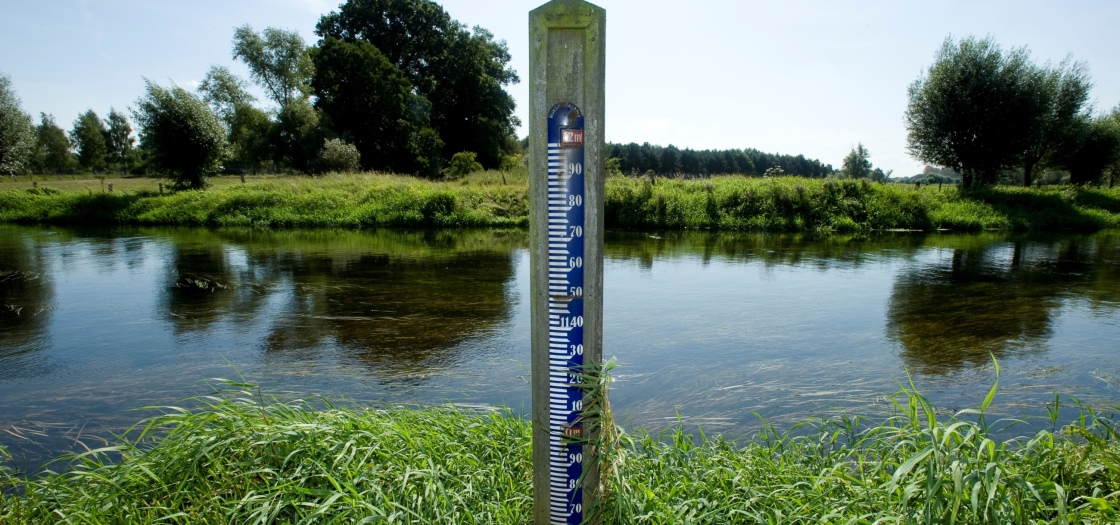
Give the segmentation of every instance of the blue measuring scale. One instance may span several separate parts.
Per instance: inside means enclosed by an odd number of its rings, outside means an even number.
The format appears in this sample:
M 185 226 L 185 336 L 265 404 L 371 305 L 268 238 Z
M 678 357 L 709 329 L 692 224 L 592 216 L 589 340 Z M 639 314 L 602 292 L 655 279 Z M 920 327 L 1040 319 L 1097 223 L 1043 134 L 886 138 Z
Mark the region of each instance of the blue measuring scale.
M 559 103 L 551 109 L 548 116 L 548 219 L 549 394 L 549 439 L 550 523 L 556 525 L 579 525 L 583 518 L 582 476 L 583 470 L 583 394 L 579 375 L 583 367 L 584 261 L 584 118 L 579 109 L 571 103 Z

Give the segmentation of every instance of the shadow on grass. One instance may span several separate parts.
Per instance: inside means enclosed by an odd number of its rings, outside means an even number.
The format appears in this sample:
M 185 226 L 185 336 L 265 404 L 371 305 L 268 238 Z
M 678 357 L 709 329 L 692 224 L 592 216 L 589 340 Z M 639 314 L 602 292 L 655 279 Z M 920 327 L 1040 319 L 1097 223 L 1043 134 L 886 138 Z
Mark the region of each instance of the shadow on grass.
M 1115 214 L 1120 214 L 1120 192 L 1108 192 L 1092 189 L 1078 189 L 1077 203 L 1083 206 L 1102 209 Z
M 1019 231 L 1036 230 L 1069 230 L 1092 231 L 1113 226 L 1099 216 L 1086 213 L 1077 207 L 1058 190 L 1042 191 L 1021 189 L 993 188 L 988 187 L 963 191 L 961 195 L 962 199 L 978 201 L 989 205 L 997 212 L 1007 217 L 1014 229 Z M 1100 192 L 1089 190 L 1077 190 L 1075 200 L 1085 207 L 1096 208 L 1109 213 L 1117 213 L 1120 208 L 1120 200 Z

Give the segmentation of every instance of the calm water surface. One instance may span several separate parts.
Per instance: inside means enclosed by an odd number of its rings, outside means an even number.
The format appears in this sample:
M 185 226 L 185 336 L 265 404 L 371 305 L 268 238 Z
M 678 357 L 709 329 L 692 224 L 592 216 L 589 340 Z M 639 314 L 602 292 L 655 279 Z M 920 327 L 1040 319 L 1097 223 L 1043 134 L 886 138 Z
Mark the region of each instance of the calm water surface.
M 213 392 L 203 379 L 242 375 L 269 393 L 299 397 L 317 393 L 366 405 L 417 404 L 506 405 L 521 413 L 529 407 L 528 258 L 524 231 L 269 232 L 186 229 L 63 229 L 0 225 L 0 441 L 27 464 L 90 445 L 146 416 L 137 406 L 177 404 L 186 397 Z M 1057 392 L 1103 407 L 1120 403 L 1120 231 L 1085 235 L 901 235 L 821 238 L 740 234 L 608 233 L 605 284 L 605 354 L 619 360 L 612 400 L 622 426 L 659 430 L 683 422 L 736 437 L 756 426 L 754 411 L 780 424 L 833 413 L 881 414 L 909 370 L 918 386 L 946 411 L 976 406 L 994 379 L 990 355 L 998 357 L 1004 371 L 995 408 L 1002 416 L 1039 417 Z

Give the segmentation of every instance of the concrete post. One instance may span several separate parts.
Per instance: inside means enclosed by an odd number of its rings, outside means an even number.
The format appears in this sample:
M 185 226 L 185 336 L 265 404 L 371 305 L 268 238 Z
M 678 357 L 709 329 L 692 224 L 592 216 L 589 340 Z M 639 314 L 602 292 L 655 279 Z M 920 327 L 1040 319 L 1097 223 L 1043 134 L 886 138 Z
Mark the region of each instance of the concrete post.
M 529 162 L 532 353 L 532 396 L 534 519 L 536 525 L 581 523 L 595 500 L 599 486 L 598 459 L 587 455 L 574 462 L 576 448 L 566 448 L 570 436 L 585 437 L 578 425 L 580 404 L 563 371 L 567 363 L 581 362 L 581 366 L 602 362 L 602 307 L 605 157 L 604 120 L 605 40 L 606 13 L 602 8 L 580 0 L 554 0 L 530 12 L 530 55 Z M 583 287 L 550 284 L 550 258 L 559 260 L 559 249 L 582 253 L 582 266 L 572 261 L 569 275 Z M 564 333 L 563 337 L 578 338 L 555 345 L 560 325 L 578 319 L 575 315 L 549 313 L 557 309 L 582 311 L 579 329 Z M 559 229 L 558 219 L 583 228 L 561 239 L 553 235 L 550 255 L 550 211 L 553 230 Z M 570 341 L 573 355 L 571 362 L 550 357 L 550 345 L 567 347 Z M 581 342 L 581 361 L 574 357 L 577 340 Z M 569 471 L 583 471 L 572 478 Z M 551 132 L 557 141 L 548 140 Z M 548 199 L 553 188 L 553 203 Z M 565 395 L 562 404 L 555 401 Z

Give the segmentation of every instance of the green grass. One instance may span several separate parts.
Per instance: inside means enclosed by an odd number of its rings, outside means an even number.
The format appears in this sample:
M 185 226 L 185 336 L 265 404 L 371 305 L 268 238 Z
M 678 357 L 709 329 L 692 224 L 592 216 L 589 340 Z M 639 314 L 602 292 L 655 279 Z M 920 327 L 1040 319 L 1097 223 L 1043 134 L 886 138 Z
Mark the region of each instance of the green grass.
M 607 181 L 606 209 L 608 226 L 673 230 L 682 228 L 837 233 L 897 229 L 947 229 L 969 231 L 988 229 L 1014 230 L 1095 229 L 1120 227 L 1120 190 L 1066 187 L 1035 189 L 999 187 L 963 192 L 952 186 L 915 188 L 908 185 L 881 185 L 863 181 L 815 179 L 795 177 L 768 178 L 719 177 L 706 180 L 659 180 L 652 185 L 648 180 L 615 178 Z
M 659 179 L 655 184 L 645 179 L 614 177 L 606 180 L 606 224 L 611 228 L 854 233 L 895 229 L 979 231 L 986 229 L 1009 230 L 1091 230 L 1120 227 L 1120 190 L 1064 186 L 1038 189 L 998 187 L 962 192 L 951 186 L 939 188 L 791 177 L 771 178 L 718 177 L 702 180 Z M 408 177 L 377 174 L 333 175 L 319 178 L 291 177 L 251 179 L 246 185 L 224 179 L 212 189 L 164 194 L 142 189 L 104 192 L 86 187 L 55 188 L 46 180 L 38 188 L 0 189 L 0 222 L 80 224 L 187 225 L 195 226 L 288 228 L 295 227 L 363 228 L 384 227 L 526 227 L 528 222 L 527 174 L 524 170 L 512 173 L 484 172 L 454 182 L 432 182 Z
M 383 175 L 336 176 L 318 178 L 296 177 L 263 180 L 203 191 L 185 191 L 163 195 L 151 192 L 65 192 L 52 190 L 45 183 L 38 188 L 0 191 L 0 221 L 25 223 L 175 225 L 231 227 L 313 227 L 356 228 L 381 226 L 416 227 L 527 227 L 528 202 L 524 185 L 477 182 L 430 182 L 407 177 Z
M 452 408 L 355 410 L 311 403 L 283 404 L 247 391 L 199 399 L 195 408 L 173 408 L 139 426 L 145 434 L 131 442 L 72 458 L 65 472 L 21 479 L 4 472 L 0 516 L 2 523 L 309 523 L 522 524 L 531 522 L 530 424 L 506 412 L 480 413 Z M 1114 424 L 1083 406 L 1074 424 L 1057 433 L 1045 432 L 1003 442 L 992 437 L 981 414 L 991 403 L 995 388 L 978 410 L 944 418 L 910 384 L 895 395 L 896 416 L 870 427 L 856 417 L 814 422 L 781 432 L 767 426 L 744 444 L 693 436 L 680 428 L 660 436 L 622 434 L 606 447 L 612 465 L 604 478 L 610 495 L 603 507 L 604 523 L 712 523 L 1116 523 L 1120 518 L 1120 449 Z

